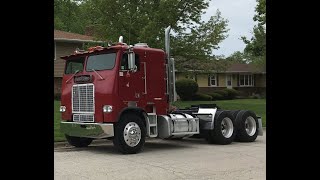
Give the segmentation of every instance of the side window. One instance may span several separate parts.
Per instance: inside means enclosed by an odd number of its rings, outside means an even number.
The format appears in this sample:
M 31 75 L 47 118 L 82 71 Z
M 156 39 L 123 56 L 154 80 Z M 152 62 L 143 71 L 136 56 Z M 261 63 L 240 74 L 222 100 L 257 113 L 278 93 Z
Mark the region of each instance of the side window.
M 120 66 L 120 70 L 128 70 L 128 54 L 126 53 L 124 53 L 122 57 Z M 141 70 L 140 69 L 140 62 L 139 55 L 137 54 L 135 54 L 135 64 L 137 68 L 137 71 Z
M 124 53 L 121 60 L 120 70 L 128 70 L 128 54 L 126 53 Z

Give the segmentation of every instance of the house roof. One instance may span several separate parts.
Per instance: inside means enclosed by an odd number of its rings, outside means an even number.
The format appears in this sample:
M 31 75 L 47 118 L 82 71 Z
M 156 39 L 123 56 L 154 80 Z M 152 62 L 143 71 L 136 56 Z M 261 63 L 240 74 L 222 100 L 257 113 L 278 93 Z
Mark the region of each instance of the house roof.
M 80 34 L 68 32 L 63 31 L 59 30 L 54 30 L 54 39 L 55 41 L 72 42 L 96 42 L 101 43 L 104 41 L 98 41 L 93 38 L 95 37 Z
M 263 69 L 256 66 L 252 64 L 247 64 L 233 63 L 235 64 L 231 64 L 227 69 L 226 72 L 230 72 L 228 73 L 235 72 L 242 72 L 263 73 L 266 71 L 264 70 Z
M 260 74 L 260 73 L 264 74 L 267 72 L 261 67 L 259 67 L 253 64 L 249 64 L 233 63 L 234 64 L 230 64 L 225 71 L 218 71 L 221 73 L 253 73 Z M 183 70 L 185 71 L 177 70 L 177 69 L 174 71 L 178 72 L 193 71 L 191 70 Z M 215 70 L 207 71 L 210 72 L 216 72 Z M 197 71 L 199 70 L 194 70 Z

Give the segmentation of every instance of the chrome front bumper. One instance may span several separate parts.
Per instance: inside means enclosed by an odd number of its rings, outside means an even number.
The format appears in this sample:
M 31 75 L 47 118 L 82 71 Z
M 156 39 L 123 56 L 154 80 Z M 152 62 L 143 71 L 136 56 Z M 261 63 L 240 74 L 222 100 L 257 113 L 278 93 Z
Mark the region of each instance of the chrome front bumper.
M 113 124 L 95 123 L 86 123 L 68 122 L 61 122 L 60 125 L 60 130 L 65 134 L 70 135 L 68 136 L 80 137 L 95 138 L 99 139 L 102 138 L 113 137 L 114 135 L 114 129 Z

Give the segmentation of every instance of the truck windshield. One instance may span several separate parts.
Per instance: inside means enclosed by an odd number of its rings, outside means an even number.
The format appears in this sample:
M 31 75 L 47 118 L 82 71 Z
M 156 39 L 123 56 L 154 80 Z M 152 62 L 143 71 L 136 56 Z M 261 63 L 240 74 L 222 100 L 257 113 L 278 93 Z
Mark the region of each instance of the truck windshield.
M 116 53 L 110 53 L 106 54 L 102 54 L 89 56 L 87 61 L 86 70 L 86 71 L 90 71 L 97 70 L 95 71 L 104 70 L 110 70 L 114 68 L 116 56 Z
M 84 59 L 84 57 L 79 58 L 75 59 L 67 60 L 66 65 L 65 75 L 66 74 L 73 74 L 78 71 L 79 72 L 83 71 Z

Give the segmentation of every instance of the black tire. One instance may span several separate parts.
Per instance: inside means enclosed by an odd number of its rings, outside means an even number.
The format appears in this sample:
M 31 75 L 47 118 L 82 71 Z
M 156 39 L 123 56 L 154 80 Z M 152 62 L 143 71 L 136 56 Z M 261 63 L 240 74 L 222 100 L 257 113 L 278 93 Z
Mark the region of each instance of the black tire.
M 233 110 L 229 112 L 232 114 L 232 115 L 235 120 L 237 116 L 240 111 L 241 110 Z
M 94 140 L 90 138 L 80 137 L 75 137 L 67 135 L 65 135 L 66 138 L 69 144 L 76 147 L 86 147 L 91 144 L 91 142 Z
M 137 115 L 133 113 L 123 114 L 119 121 L 116 125 L 115 127 L 115 131 L 113 141 L 113 143 L 117 150 L 124 154 L 134 154 L 139 152 L 142 151 L 145 142 L 146 132 L 146 128 L 144 124 L 142 118 Z M 130 146 L 125 142 L 124 131 L 127 124 L 131 123 L 132 122 L 133 122 L 137 124 L 139 126 L 141 133 L 140 142 L 139 140 L 138 144 L 132 147 Z
M 241 142 L 251 142 L 255 141 L 258 135 L 259 126 L 258 125 L 258 121 L 255 113 L 251 111 L 243 110 L 241 110 L 236 117 L 235 121 L 236 131 L 236 136 L 235 140 Z M 248 117 L 252 117 L 255 122 L 256 127 L 255 129 L 255 133 L 253 130 L 251 134 L 249 134 L 246 130 L 246 123 L 245 125 L 246 120 Z
M 215 116 L 214 123 L 214 129 L 209 131 L 206 139 L 209 143 L 219 144 L 224 145 L 232 143 L 235 137 L 236 131 L 235 133 L 234 123 L 234 119 L 230 111 L 217 111 Z M 229 122 L 230 119 L 232 124 L 233 130 L 229 132 L 232 133 L 231 136 L 227 137 L 224 136 L 222 132 L 222 120 L 227 118 Z

